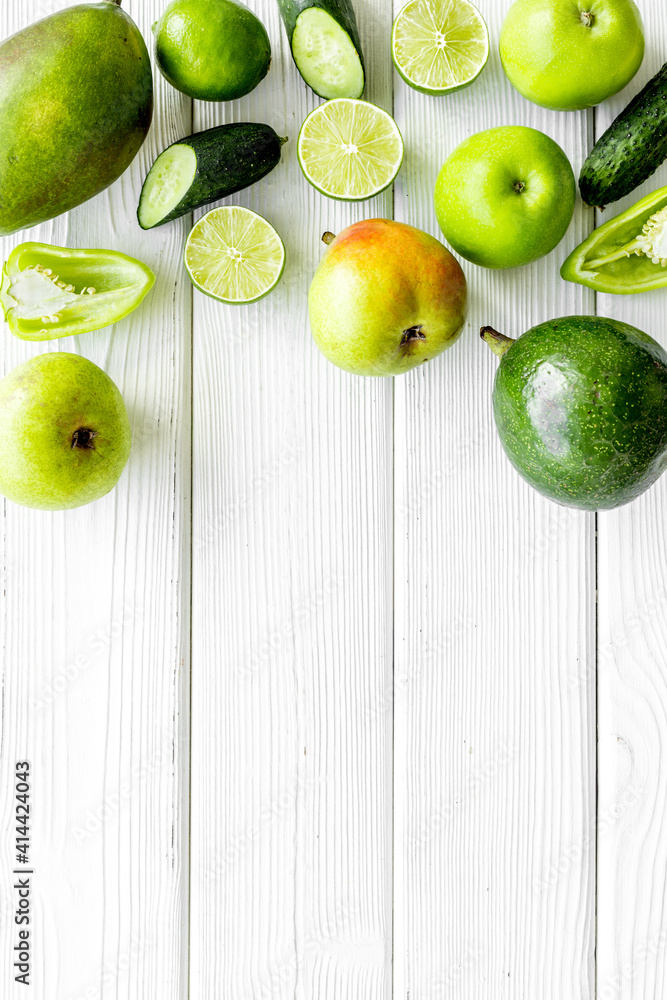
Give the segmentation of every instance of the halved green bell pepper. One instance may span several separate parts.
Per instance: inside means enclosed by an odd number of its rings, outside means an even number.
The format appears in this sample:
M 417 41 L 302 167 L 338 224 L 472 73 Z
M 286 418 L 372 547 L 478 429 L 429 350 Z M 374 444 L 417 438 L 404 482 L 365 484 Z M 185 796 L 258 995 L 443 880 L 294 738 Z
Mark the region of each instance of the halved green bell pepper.
M 12 333 L 20 339 L 35 341 L 49 340 L 95 330 L 117 322 L 137 307 L 154 283 L 155 277 L 152 271 L 141 262 L 117 251 L 90 249 L 69 249 L 36 242 L 26 242 L 14 248 L 4 265 L 0 285 L 0 304 Z
M 667 286 L 667 186 L 646 196 L 629 209 L 609 221 L 597 229 L 568 256 L 559 272 L 564 279 L 585 285 L 599 291 L 620 294 L 630 294 Z

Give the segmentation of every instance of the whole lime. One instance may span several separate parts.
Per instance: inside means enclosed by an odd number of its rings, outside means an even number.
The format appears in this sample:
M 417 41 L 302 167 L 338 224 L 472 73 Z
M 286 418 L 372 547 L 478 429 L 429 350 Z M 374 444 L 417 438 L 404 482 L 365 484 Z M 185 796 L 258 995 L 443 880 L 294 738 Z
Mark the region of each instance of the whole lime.
M 600 103 L 626 86 L 640 67 L 644 54 L 644 35 L 641 15 L 633 0 L 515 0 L 504 21 L 499 40 L 500 57 L 506 74 L 513 86 L 527 99 L 546 108 L 563 111 L 584 109 Z
M 240 0 L 173 0 L 153 27 L 157 64 L 162 74 L 176 89 L 193 98 L 210 101 L 229 101 L 242 97 L 254 89 L 268 72 L 271 59 L 270 41 L 262 22 Z

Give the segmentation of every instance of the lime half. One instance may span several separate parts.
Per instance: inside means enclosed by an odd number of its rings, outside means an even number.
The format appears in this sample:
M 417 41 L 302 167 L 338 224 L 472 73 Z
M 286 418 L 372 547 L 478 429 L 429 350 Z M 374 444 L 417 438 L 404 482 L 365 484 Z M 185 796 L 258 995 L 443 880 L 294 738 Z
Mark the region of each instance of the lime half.
M 285 249 L 280 237 L 267 221 L 247 208 L 236 206 L 223 206 L 210 211 L 195 224 L 186 241 L 184 260 L 190 279 L 199 290 L 221 302 L 239 304 L 254 302 L 269 293 L 278 282 L 283 272 L 285 261 Z
M 394 23 L 392 35 L 392 55 L 395 66 L 401 76 L 411 87 L 430 95 L 442 95 L 462 88 L 473 82 L 485 66 L 489 53 L 489 38 L 486 24 L 476 7 L 468 0 L 410 0 L 398 15 Z
M 383 110 L 365 101 L 345 98 L 339 98 L 321 105 L 311 112 L 303 124 L 299 135 L 297 151 L 300 165 L 307 180 L 322 193 L 330 197 L 345 200 L 363 200 L 378 194 L 393 182 L 401 165 L 403 156 L 403 143 L 401 135 L 393 118 Z

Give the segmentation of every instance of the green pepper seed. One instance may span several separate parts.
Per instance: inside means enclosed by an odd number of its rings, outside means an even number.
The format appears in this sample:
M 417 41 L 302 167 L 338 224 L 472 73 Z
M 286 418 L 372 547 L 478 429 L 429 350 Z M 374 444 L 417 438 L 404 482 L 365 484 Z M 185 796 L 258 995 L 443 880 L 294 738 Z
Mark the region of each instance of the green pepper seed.
M 29 340 L 46 340 L 96 330 L 116 322 L 136 308 L 153 285 L 155 276 L 145 264 L 120 252 L 108 250 L 69 249 L 29 241 L 15 248 L 5 263 L 0 276 L 0 303 L 11 332 L 19 338 Z
M 667 285 L 667 187 L 663 187 L 642 199 L 629 209 L 598 228 L 582 243 L 576 247 L 562 265 L 561 275 L 564 279 L 582 284 L 599 291 L 620 294 L 631 294 Z

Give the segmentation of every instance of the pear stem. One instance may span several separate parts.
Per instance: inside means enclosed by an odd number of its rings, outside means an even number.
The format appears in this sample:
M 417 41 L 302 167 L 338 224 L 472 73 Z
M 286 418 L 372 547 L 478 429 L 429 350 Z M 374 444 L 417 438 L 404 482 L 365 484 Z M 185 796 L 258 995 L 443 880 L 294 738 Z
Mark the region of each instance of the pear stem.
M 335 234 L 327 230 L 322 236 L 322 242 L 326 244 L 326 245 L 330 245 L 336 237 L 335 238 Z
M 488 345 L 495 354 L 499 357 L 503 356 L 515 342 L 515 340 L 507 337 L 490 326 L 485 326 L 480 329 L 480 336 Z

